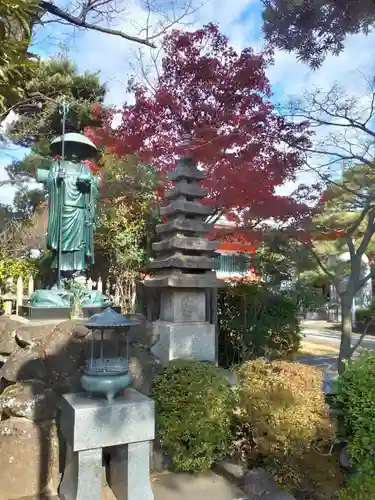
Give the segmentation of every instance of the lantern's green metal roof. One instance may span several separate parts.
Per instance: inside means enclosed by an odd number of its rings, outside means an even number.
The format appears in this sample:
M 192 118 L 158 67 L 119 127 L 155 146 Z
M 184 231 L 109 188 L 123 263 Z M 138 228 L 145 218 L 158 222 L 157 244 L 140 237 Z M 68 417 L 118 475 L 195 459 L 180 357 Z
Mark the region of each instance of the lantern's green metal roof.
M 137 325 L 141 323 L 137 320 L 131 320 L 124 316 L 118 313 L 112 308 L 108 307 L 103 311 L 92 316 L 83 325 L 90 329 L 121 328 L 125 328 Z
M 98 151 L 94 143 L 88 138 L 82 134 L 76 133 L 66 133 L 64 136 L 65 156 L 69 159 L 69 156 L 74 155 L 81 159 L 86 159 L 94 157 L 97 155 Z M 59 136 L 52 141 L 50 147 L 51 152 L 56 155 L 62 155 L 62 140 L 63 136 Z

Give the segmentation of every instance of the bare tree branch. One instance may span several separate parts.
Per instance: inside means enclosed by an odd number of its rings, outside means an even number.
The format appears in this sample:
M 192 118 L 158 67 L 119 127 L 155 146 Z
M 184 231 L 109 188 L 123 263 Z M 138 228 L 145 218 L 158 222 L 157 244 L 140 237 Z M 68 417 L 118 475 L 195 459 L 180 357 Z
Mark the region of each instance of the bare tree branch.
M 192 0 L 186 0 L 181 4 L 176 0 L 172 0 L 163 10 L 149 0 L 143 0 L 141 6 L 145 13 L 145 24 L 141 26 L 136 26 L 136 22 L 128 22 L 136 28 L 137 34 L 132 34 L 123 30 L 112 27 L 113 21 L 118 20 L 121 13 L 124 9 L 117 0 L 79 0 L 75 5 L 68 4 L 69 8 L 60 6 L 55 2 L 47 0 L 41 0 L 40 6 L 44 13 L 52 16 L 52 19 L 41 20 L 42 23 L 47 22 L 56 22 L 69 25 L 118 37 L 137 44 L 152 48 L 156 48 L 156 40 L 174 26 L 183 23 L 185 18 L 189 18 L 201 8 L 203 4 L 201 3 L 194 5 Z M 153 26 L 152 19 L 157 19 Z

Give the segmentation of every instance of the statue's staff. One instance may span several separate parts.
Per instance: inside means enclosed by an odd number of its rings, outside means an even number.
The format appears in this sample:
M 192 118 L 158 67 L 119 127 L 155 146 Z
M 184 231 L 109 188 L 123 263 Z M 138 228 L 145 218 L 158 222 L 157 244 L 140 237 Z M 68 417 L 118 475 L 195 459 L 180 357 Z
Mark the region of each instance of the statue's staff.
M 66 117 L 69 107 L 65 97 L 63 97 L 61 103 L 61 109 L 60 114 L 62 114 L 62 129 L 61 152 L 61 159 L 59 160 L 58 179 L 60 185 L 59 208 L 59 222 L 58 245 L 58 253 L 57 270 L 58 274 L 57 279 L 57 284 L 60 289 L 61 282 L 61 273 L 62 251 L 62 231 L 63 213 L 64 191 L 65 183 L 64 179 L 65 173 L 62 166 L 62 162 L 65 158 L 65 139 Z

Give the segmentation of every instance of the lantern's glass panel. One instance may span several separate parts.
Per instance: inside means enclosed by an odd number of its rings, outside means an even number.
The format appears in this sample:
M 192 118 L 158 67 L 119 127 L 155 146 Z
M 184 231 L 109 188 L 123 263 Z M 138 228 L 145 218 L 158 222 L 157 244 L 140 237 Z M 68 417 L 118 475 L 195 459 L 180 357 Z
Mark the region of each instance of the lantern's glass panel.
M 110 308 L 108 308 L 101 312 L 91 317 L 85 324 L 91 331 L 85 370 L 86 374 L 101 376 L 123 374 L 128 372 L 128 356 L 127 339 L 126 334 L 130 326 L 138 325 L 139 321 L 129 319 Z M 126 356 L 122 355 L 125 351 Z

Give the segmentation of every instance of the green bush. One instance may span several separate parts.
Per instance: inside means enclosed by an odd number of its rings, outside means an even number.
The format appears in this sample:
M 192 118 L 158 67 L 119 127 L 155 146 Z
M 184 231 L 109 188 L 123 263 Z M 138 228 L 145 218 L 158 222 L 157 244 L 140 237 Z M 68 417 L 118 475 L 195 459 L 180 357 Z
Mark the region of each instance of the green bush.
M 26 278 L 30 276 L 30 275 L 35 276 L 38 272 L 38 268 L 36 264 L 32 261 L 25 259 L 5 259 L 0 261 L 0 284 L 3 284 L 8 277 L 12 277 L 16 279 L 21 276 L 21 277 Z
M 356 320 L 359 321 L 366 323 L 375 317 L 375 298 L 374 298 L 369 308 L 360 308 L 356 309 Z
M 196 361 L 174 360 L 168 364 L 160 375 L 156 378 L 152 393 L 156 406 L 157 429 L 163 450 L 171 459 L 176 469 L 188 472 L 202 471 L 209 468 L 213 463 L 227 453 L 232 441 L 232 414 L 236 399 L 235 392 L 230 386 L 228 382 L 214 366 Z
M 240 409 L 238 417 L 242 427 L 247 429 L 247 451 L 250 457 L 270 457 L 285 456 L 290 454 L 297 455 L 309 448 L 312 442 L 318 438 L 331 438 L 333 434 L 330 420 L 325 408 L 324 396 L 322 392 L 323 375 L 321 370 L 310 366 L 282 361 L 269 362 L 262 360 L 256 360 L 245 363 L 236 369 L 240 382 Z
M 370 308 L 358 308 L 360 309 L 356 309 L 356 320 L 359 321 L 367 323 L 371 318 L 372 318 L 373 314 Z
M 298 311 L 298 305 L 291 298 L 284 294 L 275 293 L 263 286 L 249 283 L 239 282 L 219 291 L 218 306 L 219 328 L 219 364 L 226 367 L 259 357 L 266 357 L 270 359 L 281 359 L 298 352 L 302 336 L 297 315 Z
M 341 391 L 336 398 L 341 405 L 345 424 L 349 439 L 349 449 L 350 457 L 362 472 L 375 471 L 375 456 L 374 452 L 375 434 L 375 352 L 365 352 L 358 358 L 349 365 L 344 373 L 340 378 Z
M 352 478 L 348 487 L 339 491 L 339 500 L 370 500 L 375 499 L 375 479 L 374 472 L 370 473 L 356 475 Z

